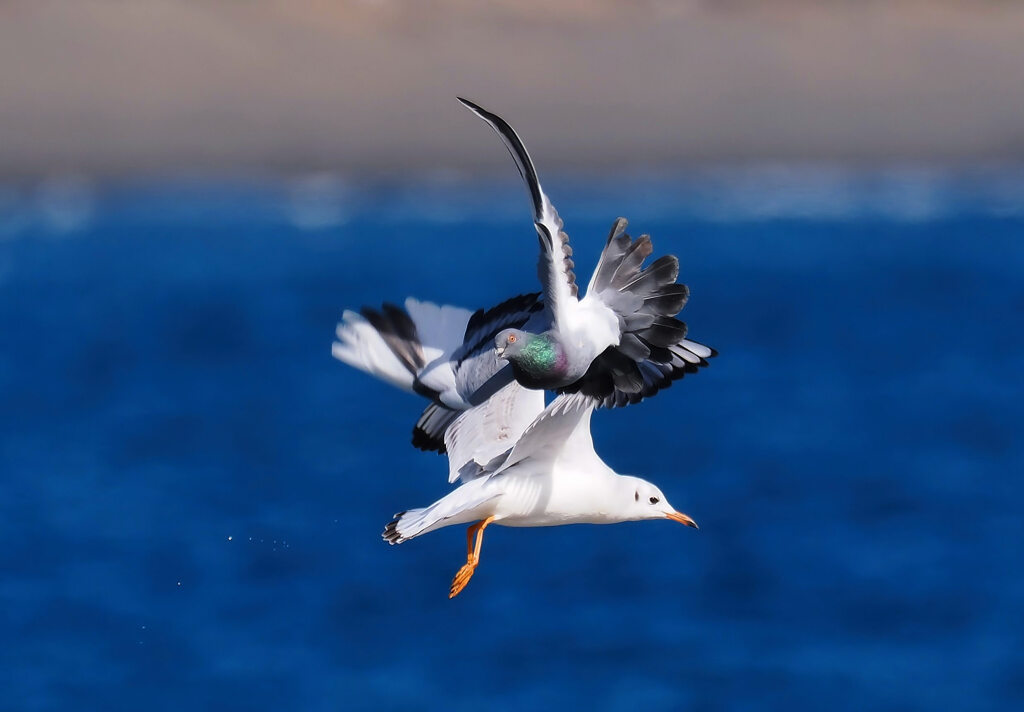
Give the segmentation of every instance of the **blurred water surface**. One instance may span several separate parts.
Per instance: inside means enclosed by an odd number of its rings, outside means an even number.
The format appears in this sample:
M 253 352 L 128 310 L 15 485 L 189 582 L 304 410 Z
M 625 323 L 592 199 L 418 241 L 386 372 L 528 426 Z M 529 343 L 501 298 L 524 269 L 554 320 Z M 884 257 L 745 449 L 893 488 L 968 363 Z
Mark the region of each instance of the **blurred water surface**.
M 721 351 L 711 368 L 639 406 L 594 417 L 596 448 L 615 469 L 650 478 L 703 526 L 699 532 L 660 522 L 529 530 L 489 529 L 481 567 L 463 596 L 448 602 L 447 583 L 464 558 L 464 530 L 456 527 L 390 548 L 378 536 L 393 511 L 427 504 L 446 492 L 444 460 L 407 445 L 420 402 L 331 360 L 332 329 L 343 308 L 416 296 L 476 308 L 534 288 L 535 243 L 523 196 L 514 184 L 435 182 L 355 190 L 343 178 L 316 176 L 289 183 L 190 181 L 97 185 L 75 178 L 34 190 L 0 190 L 0 538 L 0 708 L 15 710 L 347 709 L 842 710 L 1021 709 L 1024 702 L 1022 474 L 1024 263 L 1024 203 L 1018 174 L 900 172 L 857 179 L 777 168 L 753 176 L 641 177 L 624 187 L 609 181 L 548 181 L 574 241 L 581 280 L 587 279 L 609 225 L 619 213 L 653 236 L 657 253 L 677 253 L 693 297 L 683 313 L 694 337 Z

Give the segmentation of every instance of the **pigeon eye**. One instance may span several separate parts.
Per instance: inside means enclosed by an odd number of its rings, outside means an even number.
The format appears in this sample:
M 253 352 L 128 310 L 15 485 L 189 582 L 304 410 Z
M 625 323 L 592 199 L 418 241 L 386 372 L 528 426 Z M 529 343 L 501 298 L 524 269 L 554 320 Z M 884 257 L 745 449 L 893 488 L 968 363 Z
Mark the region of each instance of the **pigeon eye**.
M 650 500 L 651 505 L 656 504 L 660 501 L 658 497 L 651 496 L 649 502 Z
M 516 342 L 517 338 L 514 334 L 510 334 L 507 338 L 508 343 L 512 343 Z

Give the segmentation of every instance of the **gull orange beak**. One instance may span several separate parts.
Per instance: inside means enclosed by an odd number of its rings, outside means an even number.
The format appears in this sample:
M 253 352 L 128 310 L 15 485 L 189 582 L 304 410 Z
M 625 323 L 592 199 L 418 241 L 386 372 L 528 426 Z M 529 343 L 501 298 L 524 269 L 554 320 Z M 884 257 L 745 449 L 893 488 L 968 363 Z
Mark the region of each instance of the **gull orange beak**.
M 699 529 L 698 525 L 692 518 L 685 514 L 678 512 L 672 512 L 664 515 L 669 519 L 680 523 L 695 529 Z

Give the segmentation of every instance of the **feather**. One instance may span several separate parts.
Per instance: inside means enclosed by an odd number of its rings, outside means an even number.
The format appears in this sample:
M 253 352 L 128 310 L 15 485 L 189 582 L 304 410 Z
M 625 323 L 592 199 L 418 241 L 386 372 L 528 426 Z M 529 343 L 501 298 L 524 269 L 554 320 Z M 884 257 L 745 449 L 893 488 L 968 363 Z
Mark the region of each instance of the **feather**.
M 403 311 L 394 305 L 385 303 L 380 312 L 368 307 L 361 308 L 361 314 L 380 335 L 392 351 L 402 362 L 411 373 L 415 373 L 426 363 L 415 325 L 410 317 Z
M 611 286 L 611 279 L 615 272 L 631 242 L 631 238 L 625 232 L 627 222 L 625 218 L 619 217 L 612 226 L 597 265 L 587 289 L 588 294 L 602 292 Z
M 644 300 L 644 309 L 664 316 L 673 316 L 681 310 L 687 301 L 689 294 L 688 288 L 681 284 L 674 284 L 666 287 Z
M 642 235 L 630 245 L 623 256 L 610 281 L 610 286 L 620 291 L 624 290 L 628 284 L 635 278 L 636 274 L 644 260 L 652 253 L 653 247 L 649 236 Z
M 623 289 L 642 296 L 654 293 L 664 286 L 671 285 L 678 279 L 679 269 L 678 259 L 672 255 L 664 255 L 656 260 L 641 272 L 628 284 L 624 285 Z
M 673 317 L 655 317 L 650 326 L 637 332 L 638 336 L 651 345 L 667 347 L 677 343 L 686 336 L 687 329 L 684 323 Z
M 413 429 L 412 438 L 413 446 L 421 450 L 442 453 L 446 452 L 444 436 L 446 431 L 452 422 L 460 415 L 460 411 L 451 409 L 439 404 L 431 403 L 423 412 Z
M 563 228 L 563 223 L 553 205 L 541 187 L 534 165 L 522 141 L 512 127 L 499 116 L 460 96 L 459 101 L 491 126 L 501 139 L 512 157 L 529 192 L 533 211 L 534 222 L 541 248 L 538 263 L 538 275 L 543 286 L 544 302 L 553 324 L 559 323 L 569 302 L 576 301 L 578 293 L 571 249 L 568 249 L 568 237 Z

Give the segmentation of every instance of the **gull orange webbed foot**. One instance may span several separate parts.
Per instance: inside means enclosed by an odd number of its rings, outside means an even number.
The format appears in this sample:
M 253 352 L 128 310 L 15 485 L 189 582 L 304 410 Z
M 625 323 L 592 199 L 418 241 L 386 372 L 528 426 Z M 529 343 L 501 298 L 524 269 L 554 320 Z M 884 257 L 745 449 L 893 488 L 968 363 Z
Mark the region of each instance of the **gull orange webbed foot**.
M 450 587 L 449 598 L 453 598 L 463 590 L 470 580 L 475 572 L 475 569 L 478 562 L 467 562 L 456 574 Z
M 483 531 L 493 520 L 493 515 L 470 526 L 467 531 L 467 561 L 456 574 L 450 588 L 449 599 L 453 598 L 463 590 L 472 577 L 479 562 Z

